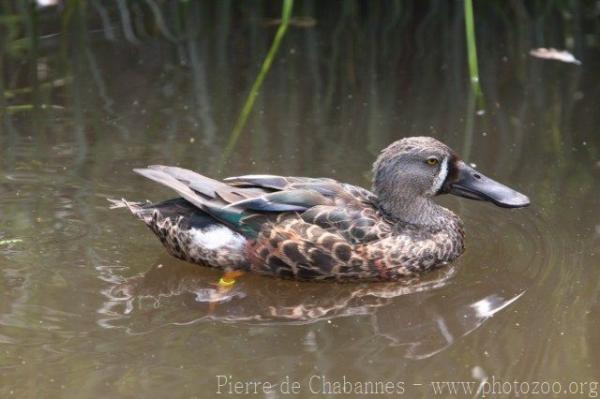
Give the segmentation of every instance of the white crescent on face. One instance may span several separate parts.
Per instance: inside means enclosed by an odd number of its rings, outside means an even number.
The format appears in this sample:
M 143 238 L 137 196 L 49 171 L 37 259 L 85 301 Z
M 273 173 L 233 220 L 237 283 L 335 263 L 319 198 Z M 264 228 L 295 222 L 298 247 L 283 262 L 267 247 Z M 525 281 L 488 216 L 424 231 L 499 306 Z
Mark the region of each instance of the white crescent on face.
M 438 193 L 446 179 L 448 174 L 448 157 L 445 157 L 442 161 L 440 165 L 439 171 L 435 178 L 434 178 L 430 193 L 434 195 Z

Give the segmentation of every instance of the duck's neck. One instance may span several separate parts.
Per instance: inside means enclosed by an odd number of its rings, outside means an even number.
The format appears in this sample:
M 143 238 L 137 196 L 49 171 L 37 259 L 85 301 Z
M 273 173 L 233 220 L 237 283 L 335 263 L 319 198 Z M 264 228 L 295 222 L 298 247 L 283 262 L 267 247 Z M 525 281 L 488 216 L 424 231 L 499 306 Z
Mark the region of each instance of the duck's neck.
M 384 195 L 379 197 L 379 207 L 383 210 L 385 214 L 398 221 L 416 225 L 433 226 L 443 224 L 445 219 L 447 219 L 449 211 L 445 208 L 437 204 L 428 197 L 422 197 L 404 198 L 396 194 L 393 198 L 388 198 Z

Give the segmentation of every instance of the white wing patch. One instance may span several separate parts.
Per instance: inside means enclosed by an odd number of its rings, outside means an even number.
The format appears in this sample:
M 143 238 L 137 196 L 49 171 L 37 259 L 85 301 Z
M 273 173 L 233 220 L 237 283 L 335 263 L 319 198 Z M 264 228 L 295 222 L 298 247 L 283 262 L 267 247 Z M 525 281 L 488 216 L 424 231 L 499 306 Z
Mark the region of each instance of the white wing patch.
M 441 163 L 439 172 L 435 178 L 432 185 L 431 190 L 431 194 L 434 195 L 438 193 L 442 186 L 445 181 L 448 174 L 448 159 L 446 156 Z
M 238 250 L 242 249 L 246 242 L 245 237 L 225 226 L 219 225 L 213 226 L 204 229 L 191 229 L 192 238 L 195 244 L 209 250 L 215 250 L 225 248 L 232 250 Z

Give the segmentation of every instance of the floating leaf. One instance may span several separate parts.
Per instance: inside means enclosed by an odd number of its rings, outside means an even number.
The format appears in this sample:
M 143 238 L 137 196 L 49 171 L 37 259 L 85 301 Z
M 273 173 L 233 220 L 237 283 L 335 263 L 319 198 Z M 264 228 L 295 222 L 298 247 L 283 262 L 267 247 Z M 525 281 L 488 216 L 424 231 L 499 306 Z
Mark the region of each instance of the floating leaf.
M 44 7 L 55 6 L 60 4 L 60 0 L 36 0 L 36 5 L 37 3 L 38 7 Z
M 530 50 L 530 55 L 538 58 L 545 59 L 550 59 L 573 64 L 581 65 L 581 62 L 574 57 L 570 52 L 563 50 L 559 50 L 552 48 L 538 48 Z

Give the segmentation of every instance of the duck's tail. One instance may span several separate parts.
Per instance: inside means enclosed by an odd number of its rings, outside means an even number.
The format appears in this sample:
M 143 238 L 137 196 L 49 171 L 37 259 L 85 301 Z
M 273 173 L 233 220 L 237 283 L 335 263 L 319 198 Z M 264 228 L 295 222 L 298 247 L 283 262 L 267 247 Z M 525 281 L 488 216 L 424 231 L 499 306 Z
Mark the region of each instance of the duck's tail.
M 135 202 L 129 201 L 123 198 L 119 200 L 110 198 L 106 198 L 111 204 L 108 209 L 116 209 L 125 208 L 129 210 L 130 212 L 141 220 L 152 229 L 152 214 L 158 204 L 153 204 L 149 201 L 143 202 Z
M 244 247 L 247 240 L 240 234 L 234 231 L 206 212 L 198 208 L 183 198 L 176 198 L 155 204 L 148 202 L 133 202 L 123 199 L 119 200 L 109 199 L 111 209 L 126 208 L 145 223 L 161 241 L 171 255 L 189 262 L 225 269 L 238 269 L 245 265 Z
M 108 209 L 128 208 L 131 212 L 135 214 L 141 210 L 143 205 L 149 203 L 139 202 L 134 202 L 128 201 L 124 198 L 120 199 L 106 198 L 111 204 Z

